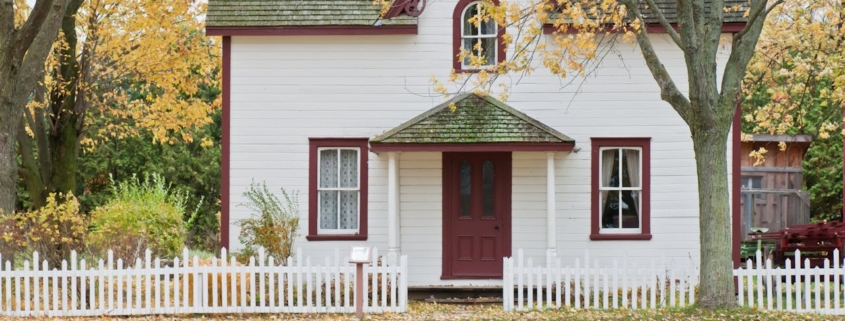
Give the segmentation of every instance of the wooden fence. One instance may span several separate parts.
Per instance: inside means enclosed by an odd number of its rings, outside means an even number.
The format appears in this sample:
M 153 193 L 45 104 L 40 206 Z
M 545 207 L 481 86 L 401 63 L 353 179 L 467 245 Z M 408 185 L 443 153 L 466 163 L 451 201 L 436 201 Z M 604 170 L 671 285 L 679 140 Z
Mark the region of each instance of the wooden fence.
M 38 253 L 33 254 L 32 261 L 23 262 L 21 269 L 13 269 L 9 261 L 0 265 L 0 316 L 89 316 L 112 315 L 151 315 L 197 313 L 355 313 L 354 296 L 355 265 L 341 259 L 337 250 L 333 259 L 326 257 L 323 264 L 313 264 L 310 256 L 303 259 L 300 250 L 283 265 L 260 252 L 258 258 L 251 257 L 248 265 L 240 265 L 223 250 L 220 259 L 201 260 L 196 257 L 190 258 L 186 249 L 181 257 L 166 262 L 158 258 L 153 260 L 148 250 L 144 262 L 139 259 L 130 267 L 120 260 L 114 261 L 112 255 L 89 266 L 84 259 L 79 261 L 75 252 L 69 264 L 63 260 L 60 269 L 49 267 L 45 261 L 39 265 Z M 364 267 L 364 313 L 407 312 L 407 256 L 403 256 L 394 264 L 387 264 L 386 257 Z M 373 258 L 380 258 L 374 248 Z
M 612 266 L 599 266 L 598 260 L 590 263 L 589 252 L 585 251 L 584 261 L 577 257 L 574 267 L 563 267 L 559 258 L 547 254 L 545 266 L 535 266 L 532 259 L 524 260 L 521 248 L 515 258 L 504 258 L 503 299 L 505 311 L 567 307 L 577 309 L 585 308 L 602 309 L 618 308 L 637 309 L 664 307 L 681 307 L 694 304 L 698 272 L 695 268 L 673 267 L 667 266 L 664 262 L 658 265 L 653 262 L 649 265 L 630 264 L 624 257 L 621 263 L 614 258 Z

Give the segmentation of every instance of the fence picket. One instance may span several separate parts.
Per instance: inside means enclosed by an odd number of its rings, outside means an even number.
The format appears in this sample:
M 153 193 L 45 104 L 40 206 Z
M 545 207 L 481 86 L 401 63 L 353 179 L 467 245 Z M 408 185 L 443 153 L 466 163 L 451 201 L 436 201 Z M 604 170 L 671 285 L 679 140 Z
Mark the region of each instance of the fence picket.
M 812 296 L 811 285 L 811 281 L 810 274 L 812 273 L 812 269 L 810 267 L 810 263 L 809 258 L 805 258 L 802 265 L 805 272 L 803 281 L 804 287 L 804 309 L 808 311 L 812 309 L 811 301 L 810 300 Z
M 555 259 L 555 283 L 556 295 L 555 300 L 556 304 L 555 308 L 560 308 L 562 303 L 561 298 L 563 290 L 563 285 L 561 282 L 562 273 L 561 266 L 561 259 Z M 512 277 L 508 279 L 512 281 Z
M 572 293 L 570 283 L 571 285 L 571 276 L 570 271 L 572 270 L 568 267 L 566 267 L 564 273 L 565 273 L 565 277 L 564 284 L 562 287 L 562 291 L 564 291 L 564 296 L 565 306 L 567 307 L 571 307 L 572 305 L 571 299 Z
M 594 264 L 593 264 L 595 269 L 592 274 L 593 276 L 592 285 L 593 283 L 593 291 L 592 289 L 593 297 L 593 308 L 598 310 L 599 306 L 600 293 L 599 290 L 599 279 L 598 277 L 601 272 L 598 267 L 598 261 L 594 259 Z M 588 268 L 589 263 L 586 264 Z
M 840 308 L 839 297 L 839 282 L 842 271 L 841 259 L 839 257 L 839 249 L 835 249 L 833 252 L 833 310 L 833 314 L 837 314 L 841 313 L 839 309 Z
M 580 258 L 576 258 L 573 278 L 574 284 L 574 301 L 575 309 L 581 309 L 581 283 Z

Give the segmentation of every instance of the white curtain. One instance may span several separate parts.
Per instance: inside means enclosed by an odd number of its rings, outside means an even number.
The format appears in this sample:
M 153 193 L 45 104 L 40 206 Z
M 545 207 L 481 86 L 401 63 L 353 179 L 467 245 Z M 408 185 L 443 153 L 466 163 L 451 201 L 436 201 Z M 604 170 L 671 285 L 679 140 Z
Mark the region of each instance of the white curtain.
M 628 171 L 628 175 L 631 187 L 641 187 L 641 183 L 640 179 L 641 173 L 640 158 L 640 154 L 639 150 L 632 149 L 628 149 L 626 152 L 626 164 Z M 639 216 L 640 212 L 639 199 L 641 193 L 637 192 L 632 192 L 632 198 L 634 202 L 634 207 L 638 216 Z
M 340 229 L 358 229 L 359 198 L 359 191 L 342 191 L 340 194 Z M 342 188 L 359 188 L 358 167 L 358 161 L 359 159 L 357 150 L 341 150 L 341 171 L 340 184 Z
M 348 149 L 329 149 L 320 151 L 320 179 L 319 188 L 324 189 L 351 188 L 359 189 L 359 151 Z M 352 191 L 323 190 L 319 192 L 320 214 L 320 229 L 358 229 L 359 195 L 360 190 Z
M 610 186 L 612 180 L 612 176 L 614 168 L 614 161 L 618 154 L 618 149 L 613 149 L 611 150 L 606 150 L 602 151 L 601 160 L 601 173 L 602 181 L 600 182 L 602 187 L 619 187 L 617 186 Z M 608 195 L 609 191 L 605 190 L 602 190 L 601 193 L 602 200 L 601 204 L 602 218 L 601 222 L 604 222 L 604 210 L 607 206 L 608 199 Z

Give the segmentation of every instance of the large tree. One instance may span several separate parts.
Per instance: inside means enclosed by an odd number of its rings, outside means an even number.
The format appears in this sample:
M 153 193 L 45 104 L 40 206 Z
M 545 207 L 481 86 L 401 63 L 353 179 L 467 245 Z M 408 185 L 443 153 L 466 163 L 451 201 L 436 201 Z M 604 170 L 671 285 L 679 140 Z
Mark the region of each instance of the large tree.
M 534 63 L 536 56 L 541 58 L 543 66 L 564 78 L 573 74 L 587 76 L 608 51 L 602 48 L 624 41 L 637 45 L 650 72 L 660 89 L 660 97 L 689 125 L 695 156 L 698 182 L 701 264 L 699 306 L 706 308 L 731 307 L 736 305 L 732 272 L 731 249 L 731 218 L 729 207 L 727 148 L 728 135 L 741 98 L 741 84 L 767 16 L 782 0 L 771 1 L 765 0 L 733 1 L 727 6 L 725 0 L 682 0 L 669 3 L 653 0 L 533 0 L 528 7 L 517 1 L 491 5 L 476 16 L 476 24 L 493 19 L 501 26 L 510 26 L 504 42 L 511 47 L 507 61 L 473 74 L 452 75 L 451 81 L 486 91 L 496 91 L 492 86 L 497 74 L 532 73 L 538 66 Z M 646 24 L 660 24 L 674 44 L 684 55 L 688 88 L 682 90 L 665 67 L 652 44 Z M 476 66 L 483 66 L 486 59 L 480 43 L 472 48 L 463 48 L 459 59 L 468 58 Z M 722 33 L 727 14 L 745 22 L 740 31 L 730 34 Z M 717 63 L 719 49 L 729 44 L 731 49 L 728 58 Z M 552 37 L 544 38 L 543 25 L 553 25 L 556 30 Z M 448 91 L 444 85 L 435 81 L 435 91 L 444 93 Z M 668 5 L 674 8 L 671 21 L 664 12 Z
M 16 139 L 22 115 L 26 105 L 35 89 L 37 82 L 61 25 L 69 0 L 37 0 L 28 16 L 20 15 L 18 9 L 26 4 L 20 0 L 0 0 L 0 210 L 10 214 L 14 209 L 15 199 L 15 187 L 18 177 L 16 151 Z
M 32 205 L 37 208 L 44 204 L 49 193 L 74 191 L 77 187 L 78 160 L 81 148 L 95 149 L 111 139 L 151 132 L 151 142 L 173 143 L 177 140 L 192 141 L 192 128 L 210 123 L 209 113 L 216 101 L 203 98 L 202 88 L 217 85 L 219 45 L 202 34 L 202 23 L 198 18 L 204 11 L 204 5 L 193 0 L 162 1 L 140 0 L 71 0 L 53 53 L 48 59 L 43 80 L 32 96 L 32 101 L 24 111 L 17 137 L 21 162 L 20 174 Z

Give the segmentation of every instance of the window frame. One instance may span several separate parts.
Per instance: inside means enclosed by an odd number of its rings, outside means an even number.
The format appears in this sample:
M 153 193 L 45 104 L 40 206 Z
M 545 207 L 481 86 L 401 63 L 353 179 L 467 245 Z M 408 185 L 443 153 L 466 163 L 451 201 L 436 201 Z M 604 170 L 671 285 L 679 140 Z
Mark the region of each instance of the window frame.
M 314 241 L 363 240 L 367 240 L 368 224 L 367 218 L 368 194 L 368 138 L 309 138 L 309 180 L 308 231 L 307 240 Z M 324 189 L 319 188 L 319 169 L 320 151 L 329 149 L 342 150 L 354 149 L 358 151 L 358 189 L 359 193 L 358 230 L 349 229 L 341 230 L 323 230 L 319 224 L 319 191 Z M 339 186 L 330 190 L 343 190 Z
M 651 177 L 650 164 L 650 146 L 651 138 L 647 137 L 613 138 L 603 138 L 592 137 L 591 142 L 592 147 L 591 160 L 591 229 L 590 240 L 650 240 L 652 237 L 650 229 L 650 181 Z M 640 149 L 640 188 L 641 192 L 640 199 L 640 211 L 639 215 L 640 225 L 639 229 L 601 229 L 601 213 L 603 209 L 601 202 L 601 151 L 612 149 Z M 627 188 L 619 187 L 611 190 L 621 190 Z
M 453 68 L 455 72 L 464 73 L 474 73 L 488 68 L 489 66 L 478 68 L 468 68 L 463 65 L 463 61 L 457 58 L 460 54 L 460 49 L 463 44 L 463 27 L 464 23 L 463 18 L 464 14 L 468 7 L 474 4 L 488 2 L 498 6 L 500 0 L 460 0 L 456 6 L 453 15 L 453 53 L 452 57 L 453 63 Z M 502 45 L 505 33 L 505 28 L 501 28 L 497 25 L 498 32 L 495 38 L 495 55 L 495 63 L 499 63 L 505 61 L 506 55 L 505 50 L 505 46 Z

